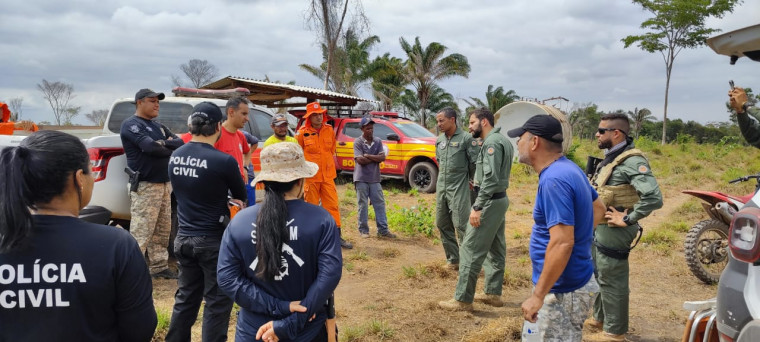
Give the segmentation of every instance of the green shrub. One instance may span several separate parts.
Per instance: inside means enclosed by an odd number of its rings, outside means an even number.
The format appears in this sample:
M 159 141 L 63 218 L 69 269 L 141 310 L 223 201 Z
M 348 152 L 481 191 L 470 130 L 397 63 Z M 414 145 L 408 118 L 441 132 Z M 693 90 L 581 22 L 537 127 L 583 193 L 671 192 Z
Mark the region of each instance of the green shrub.
M 674 231 L 658 229 L 660 230 L 654 230 L 647 232 L 645 232 L 641 239 L 641 242 L 649 244 L 671 246 L 675 243 L 677 239 Z
M 402 208 L 397 204 L 393 204 L 387 211 L 387 217 L 389 225 L 393 230 L 401 232 L 411 236 L 421 233 L 427 237 L 432 237 L 435 226 L 435 216 L 434 207 L 429 204 L 424 198 L 419 198 L 418 205 L 410 208 Z

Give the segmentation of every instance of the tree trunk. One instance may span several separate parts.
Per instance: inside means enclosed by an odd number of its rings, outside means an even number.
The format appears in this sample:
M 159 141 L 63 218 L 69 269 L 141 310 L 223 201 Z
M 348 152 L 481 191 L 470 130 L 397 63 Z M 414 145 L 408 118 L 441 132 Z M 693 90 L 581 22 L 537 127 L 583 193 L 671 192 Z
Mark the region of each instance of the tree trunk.
M 670 81 L 673 62 L 673 58 L 671 58 L 669 62 L 666 66 L 666 87 L 665 91 L 664 110 L 662 130 L 662 139 L 661 144 L 664 145 L 666 144 L 666 137 L 667 129 L 666 131 L 667 123 L 667 112 L 668 108 L 669 90 L 669 85 Z
M 327 45 L 327 63 L 324 82 L 324 89 L 328 91 L 328 81 L 330 76 L 332 60 L 332 57 L 334 49 L 333 38 L 331 32 L 331 25 L 327 0 L 321 0 L 322 13 L 324 24 L 324 33 Z

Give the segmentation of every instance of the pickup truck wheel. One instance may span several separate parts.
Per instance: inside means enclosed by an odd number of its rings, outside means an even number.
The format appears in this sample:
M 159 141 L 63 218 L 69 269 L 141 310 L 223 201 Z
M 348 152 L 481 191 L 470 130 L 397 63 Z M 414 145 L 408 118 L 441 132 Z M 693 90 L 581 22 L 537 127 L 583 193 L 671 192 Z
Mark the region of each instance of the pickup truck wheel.
M 436 191 L 436 184 L 438 171 L 434 164 L 427 162 L 419 162 L 412 166 L 409 175 L 408 180 L 411 187 L 416 188 L 421 192 L 426 193 L 432 193 Z

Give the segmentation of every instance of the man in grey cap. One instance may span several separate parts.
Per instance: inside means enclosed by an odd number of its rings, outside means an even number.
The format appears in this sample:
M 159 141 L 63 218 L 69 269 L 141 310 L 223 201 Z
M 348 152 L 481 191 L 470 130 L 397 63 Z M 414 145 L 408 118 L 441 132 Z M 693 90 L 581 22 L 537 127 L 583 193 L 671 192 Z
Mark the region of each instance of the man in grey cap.
M 168 174 L 168 162 L 173 151 L 185 143 L 167 128 L 155 120 L 159 114 L 159 102 L 166 96 L 162 93 L 157 93 L 149 89 L 141 89 L 135 94 L 136 113 L 121 124 L 120 135 L 127 159 L 127 164 L 130 171 L 131 231 L 148 263 L 151 272 L 154 277 L 167 278 L 177 278 L 177 274 L 168 267 L 168 250 L 171 228 L 171 187 Z
M 264 143 L 264 147 L 277 143 L 282 142 L 286 142 L 299 143 L 294 137 L 288 135 L 288 124 L 287 117 L 283 114 L 277 114 L 272 117 L 271 123 L 271 127 L 274 133 L 274 134 L 267 139 Z

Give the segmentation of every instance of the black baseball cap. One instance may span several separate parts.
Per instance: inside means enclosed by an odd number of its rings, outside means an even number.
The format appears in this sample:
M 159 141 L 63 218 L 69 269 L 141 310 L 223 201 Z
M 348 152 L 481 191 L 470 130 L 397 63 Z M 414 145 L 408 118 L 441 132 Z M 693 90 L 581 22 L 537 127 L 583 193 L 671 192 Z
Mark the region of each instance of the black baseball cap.
M 204 119 L 204 125 L 215 124 L 223 120 L 223 115 L 221 109 L 215 104 L 211 102 L 205 101 L 198 104 L 194 107 L 190 116 L 192 118 L 200 117 Z
M 135 95 L 135 101 L 140 100 L 147 97 L 147 98 L 156 97 L 160 100 L 163 100 L 165 97 L 164 93 L 157 93 L 150 89 L 144 88 L 138 91 Z
M 535 135 L 546 139 L 553 142 L 560 143 L 563 141 L 563 136 L 561 123 L 557 119 L 550 115 L 535 115 L 527 120 L 522 126 L 508 131 L 507 135 L 512 138 L 516 138 L 522 136 L 525 132 L 529 132 Z

